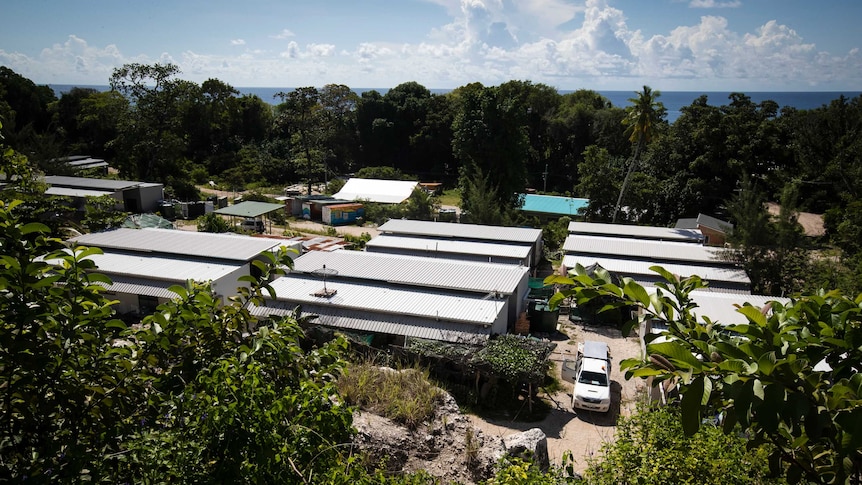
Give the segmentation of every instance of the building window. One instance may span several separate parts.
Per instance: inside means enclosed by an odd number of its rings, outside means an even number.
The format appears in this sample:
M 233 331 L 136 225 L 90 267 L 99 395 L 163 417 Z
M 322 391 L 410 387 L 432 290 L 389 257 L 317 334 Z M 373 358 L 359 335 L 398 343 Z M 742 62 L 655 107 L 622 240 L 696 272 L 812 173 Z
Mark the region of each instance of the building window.
M 139 313 L 142 314 L 150 314 L 154 313 L 159 303 L 157 297 L 148 296 L 144 295 L 138 295 Z

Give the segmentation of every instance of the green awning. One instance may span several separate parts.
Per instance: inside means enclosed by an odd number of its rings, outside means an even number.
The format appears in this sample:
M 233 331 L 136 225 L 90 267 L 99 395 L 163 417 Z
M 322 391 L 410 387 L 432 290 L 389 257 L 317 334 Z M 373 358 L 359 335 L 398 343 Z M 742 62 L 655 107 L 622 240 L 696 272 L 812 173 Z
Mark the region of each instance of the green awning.
M 216 214 L 254 218 L 258 217 L 277 210 L 284 210 L 284 204 L 279 204 L 251 201 L 245 201 L 238 204 L 225 207 L 214 211 Z

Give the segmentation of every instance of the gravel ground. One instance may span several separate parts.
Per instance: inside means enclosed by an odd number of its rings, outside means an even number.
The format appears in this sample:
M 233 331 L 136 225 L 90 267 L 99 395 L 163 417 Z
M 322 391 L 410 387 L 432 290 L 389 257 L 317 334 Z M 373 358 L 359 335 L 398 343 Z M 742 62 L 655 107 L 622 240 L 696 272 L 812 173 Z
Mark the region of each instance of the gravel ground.
M 575 461 L 575 470 L 582 471 L 586 469 L 589 458 L 598 453 L 602 445 L 613 440 L 617 418 L 621 415 L 628 415 L 634 408 L 639 394 L 643 389 L 643 383 L 638 379 L 627 381 L 619 370 L 619 362 L 624 359 L 641 356 L 638 337 L 622 337 L 618 330 L 605 327 L 586 326 L 569 322 L 566 315 L 560 315 L 560 330 L 570 338 L 556 341 L 558 345 L 551 357 L 555 365 L 558 379 L 563 360 L 574 360 L 577 350 L 577 343 L 587 340 L 596 340 L 608 343 L 612 359 L 612 402 L 611 409 L 607 414 L 572 409 L 572 384 L 561 380 L 563 390 L 553 395 L 543 395 L 554 407 L 544 421 L 530 423 L 486 420 L 474 415 L 470 416 L 473 424 L 484 432 L 502 437 L 536 427 L 542 429 L 548 438 L 549 457 L 552 463 L 559 465 L 565 452 L 570 450 Z

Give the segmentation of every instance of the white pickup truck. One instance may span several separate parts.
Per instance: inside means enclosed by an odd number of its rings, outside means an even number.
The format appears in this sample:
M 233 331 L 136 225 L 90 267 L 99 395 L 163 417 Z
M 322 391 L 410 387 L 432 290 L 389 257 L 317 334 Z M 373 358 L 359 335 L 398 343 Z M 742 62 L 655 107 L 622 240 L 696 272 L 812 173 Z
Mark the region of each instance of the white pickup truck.
M 574 408 L 602 412 L 606 412 L 610 409 L 611 359 L 607 343 L 595 341 L 587 341 L 579 344 L 577 359 L 573 362 L 564 362 L 563 369 L 563 377 L 569 374 L 574 383 L 572 404 Z

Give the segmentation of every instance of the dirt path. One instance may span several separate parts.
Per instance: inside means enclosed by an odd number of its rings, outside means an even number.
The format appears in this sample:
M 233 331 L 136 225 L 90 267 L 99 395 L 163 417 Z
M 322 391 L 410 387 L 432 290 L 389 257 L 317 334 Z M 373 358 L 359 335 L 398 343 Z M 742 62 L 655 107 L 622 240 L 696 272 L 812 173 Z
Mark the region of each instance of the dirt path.
M 618 416 L 630 414 L 634 408 L 642 385 L 639 380 L 626 381 L 619 369 L 619 362 L 627 358 L 640 356 L 640 345 L 637 337 L 623 338 L 618 330 L 604 327 L 594 327 L 570 323 L 565 315 L 560 315 L 561 330 L 569 336 L 569 341 L 560 341 L 552 356 L 558 379 L 563 360 L 574 360 L 577 350 L 577 343 L 586 340 L 596 340 L 608 343 L 612 358 L 612 401 L 611 410 L 605 414 L 572 409 L 572 384 L 561 379 L 563 391 L 550 396 L 543 395 L 554 407 L 543 421 L 529 423 L 505 421 L 490 421 L 470 414 L 471 422 L 485 433 L 502 437 L 536 427 L 541 428 L 548 438 L 548 450 L 551 463 L 560 465 L 565 452 L 570 451 L 575 461 L 574 468 L 580 472 L 585 470 L 591 457 L 597 454 L 603 444 L 613 440 Z

